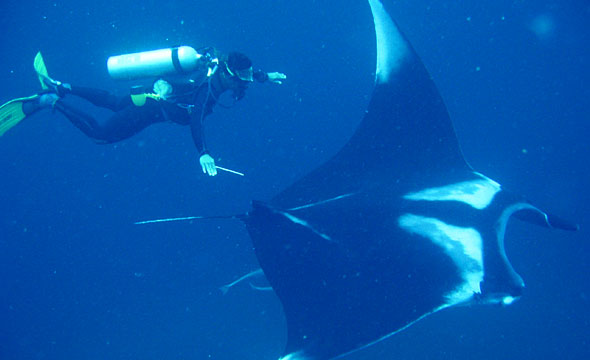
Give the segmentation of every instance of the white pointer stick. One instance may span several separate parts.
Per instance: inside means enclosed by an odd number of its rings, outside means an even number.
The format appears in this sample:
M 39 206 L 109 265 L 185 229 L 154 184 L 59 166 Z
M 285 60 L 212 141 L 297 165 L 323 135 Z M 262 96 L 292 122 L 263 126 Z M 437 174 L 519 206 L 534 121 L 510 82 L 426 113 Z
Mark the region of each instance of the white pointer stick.
M 145 224 L 155 223 L 164 222 L 179 221 L 183 221 L 197 219 L 202 219 L 206 217 L 200 216 L 190 216 L 192 217 L 187 217 L 171 218 L 163 219 L 151 220 L 135 222 L 134 224 L 138 225 Z
M 215 167 L 220 170 L 235 174 L 240 176 L 244 176 L 244 174 L 240 172 L 235 171 L 230 169 L 224 168 L 216 165 Z
M 222 215 L 220 216 L 193 216 L 185 217 L 169 218 L 152 220 L 140 221 L 134 223 L 135 225 L 139 225 L 157 223 L 167 222 L 180 221 L 185 221 L 199 219 L 230 219 L 241 218 L 241 215 L 234 215 L 226 216 Z

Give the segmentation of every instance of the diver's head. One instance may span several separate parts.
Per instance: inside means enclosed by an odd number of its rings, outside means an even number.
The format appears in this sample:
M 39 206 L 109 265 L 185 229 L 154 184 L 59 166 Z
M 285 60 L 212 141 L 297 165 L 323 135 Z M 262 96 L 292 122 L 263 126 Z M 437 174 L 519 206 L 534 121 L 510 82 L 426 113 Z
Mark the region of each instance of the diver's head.
M 242 81 L 249 82 L 253 82 L 253 73 L 252 62 L 245 54 L 237 52 L 230 52 L 227 59 L 226 66 L 226 70 L 229 75 L 237 78 Z

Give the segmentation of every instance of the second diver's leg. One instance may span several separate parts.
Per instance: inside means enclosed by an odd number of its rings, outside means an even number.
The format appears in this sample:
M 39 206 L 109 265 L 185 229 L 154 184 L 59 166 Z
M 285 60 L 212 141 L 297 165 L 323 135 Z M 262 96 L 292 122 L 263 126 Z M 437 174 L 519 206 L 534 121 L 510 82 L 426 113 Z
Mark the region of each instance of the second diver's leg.
M 55 105 L 59 98 L 56 94 L 50 93 L 43 93 L 36 96 L 32 96 L 29 100 L 24 101 L 22 104 L 22 109 L 23 113 L 27 116 L 31 115 L 37 112 L 42 109 L 51 107 Z
M 64 103 L 63 101 L 57 101 L 53 107 L 60 112 L 76 127 L 89 137 L 97 140 L 101 140 L 104 135 L 98 121 L 92 116 L 76 108 Z

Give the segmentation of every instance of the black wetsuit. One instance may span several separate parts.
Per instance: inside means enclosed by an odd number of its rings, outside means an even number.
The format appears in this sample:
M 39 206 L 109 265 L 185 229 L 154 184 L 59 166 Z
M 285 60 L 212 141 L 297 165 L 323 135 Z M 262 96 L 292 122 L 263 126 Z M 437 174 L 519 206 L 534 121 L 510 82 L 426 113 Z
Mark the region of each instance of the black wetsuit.
M 208 153 L 203 132 L 203 121 L 212 111 L 220 95 L 228 89 L 224 88 L 220 79 L 221 74 L 216 73 L 209 78 L 203 75 L 199 78 L 190 78 L 182 81 L 166 80 L 172 85 L 173 93 L 167 100 L 157 100 L 148 97 L 144 105 L 140 106 L 134 105 L 129 95 L 123 96 L 117 96 L 104 90 L 74 86 L 67 93 L 83 98 L 96 106 L 111 110 L 115 113 L 107 119 L 101 121 L 69 104 L 63 98 L 56 102 L 54 107 L 63 114 L 78 128 L 88 136 L 102 143 L 114 143 L 131 137 L 150 125 L 161 122 L 170 121 L 183 125 L 190 125 L 194 143 L 200 155 Z M 242 82 L 238 88 L 234 88 L 234 98 L 239 101 L 243 96 L 248 83 Z M 261 82 L 268 80 L 268 74 L 258 71 L 254 74 L 255 79 Z

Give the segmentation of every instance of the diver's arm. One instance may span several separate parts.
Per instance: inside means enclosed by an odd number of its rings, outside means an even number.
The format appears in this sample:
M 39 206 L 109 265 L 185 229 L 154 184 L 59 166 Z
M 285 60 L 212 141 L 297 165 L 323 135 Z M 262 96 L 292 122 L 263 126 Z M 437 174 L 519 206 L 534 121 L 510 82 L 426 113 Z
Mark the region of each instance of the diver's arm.
M 199 154 L 199 161 L 203 171 L 203 173 L 206 173 L 211 176 L 215 176 L 217 173 L 215 166 L 215 161 L 210 155 L 207 149 L 204 134 L 204 129 L 202 121 L 201 113 L 192 113 L 191 116 L 191 123 L 190 121 L 191 132 L 195 146 Z
M 199 111 L 194 111 L 190 117 L 190 124 L 191 132 L 194 144 L 200 156 L 204 154 L 208 153 L 205 140 L 204 134 L 204 130 L 201 118 Z
M 253 78 L 257 81 L 262 83 L 263 82 L 269 82 L 277 84 L 282 84 L 282 80 L 286 80 L 286 75 L 282 73 L 276 72 L 274 72 L 266 73 L 260 70 L 258 70 L 253 73 Z
M 257 81 L 262 83 L 268 81 L 269 79 L 268 74 L 260 70 L 256 70 L 253 74 L 253 78 Z

